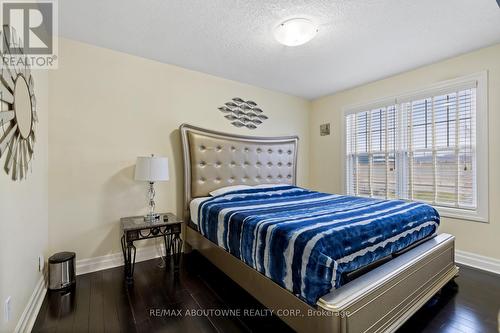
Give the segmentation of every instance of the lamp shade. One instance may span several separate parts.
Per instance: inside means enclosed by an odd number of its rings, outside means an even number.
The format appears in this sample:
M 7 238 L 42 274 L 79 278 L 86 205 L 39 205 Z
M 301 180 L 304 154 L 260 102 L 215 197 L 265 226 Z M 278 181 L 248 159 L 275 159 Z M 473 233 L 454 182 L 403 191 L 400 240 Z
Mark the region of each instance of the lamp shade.
M 149 156 L 147 157 L 138 157 L 137 160 L 135 170 L 135 180 L 140 181 L 156 182 L 157 181 L 165 181 L 169 180 L 168 158 L 164 157 Z

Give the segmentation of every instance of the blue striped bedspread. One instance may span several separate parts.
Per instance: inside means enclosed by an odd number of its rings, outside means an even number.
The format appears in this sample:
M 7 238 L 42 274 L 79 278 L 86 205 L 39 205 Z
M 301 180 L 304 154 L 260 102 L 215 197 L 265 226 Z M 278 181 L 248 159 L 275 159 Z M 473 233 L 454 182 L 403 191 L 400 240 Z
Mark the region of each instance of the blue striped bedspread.
M 403 249 L 420 240 L 436 233 L 439 223 L 439 213 L 427 204 L 397 200 L 383 200 L 323 193 L 292 186 L 282 186 L 269 188 L 238 190 L 208 199 L 199 206 L 198 223 L 200 233 L 213 242 L 311 305 L 315 305 L 319 298 L 343 284 L 342 278 L 343 272 L 350 272 L 367 265 Z

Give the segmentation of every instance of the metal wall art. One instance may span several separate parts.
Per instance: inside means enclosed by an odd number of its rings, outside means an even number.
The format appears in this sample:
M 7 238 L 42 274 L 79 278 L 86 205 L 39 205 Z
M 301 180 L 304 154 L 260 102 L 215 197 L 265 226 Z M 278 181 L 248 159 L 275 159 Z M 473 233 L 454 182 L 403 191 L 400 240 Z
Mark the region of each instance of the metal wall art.
M 35 123 L 37 122 L 36 107 L 36 102 L 34 92 L 34 80 L 29 66 L 26 61 L 17 61 L 15 66 L 7 65 L 2 62 L 0 76 L 0 158 L 6 155 L 4 166 L 4 170 L 7 174 L 11 174 L 12 180 L 21 180 L 27 177 L 28 167 L 34 153 L 35 133 Z M 0 55 L 3 59 L 8 58 L 13 55 L 22 60 L 24 55 L 21 42 L 14 29 L 4 25 L 0 42 L 4 46 Z
M 240 98 L 236 97 L 229 102 L 225 103 L 225 105 L 218 108 L 224 115 L 224 117 L 230 121 L 233 126 L 238 127 L 245 127 L 249 129 L 255 129 L 266 120 L 269 118 L 263 114 L 263 110 L 259 108 L 257 104 L 253 101 L 246 101 Z

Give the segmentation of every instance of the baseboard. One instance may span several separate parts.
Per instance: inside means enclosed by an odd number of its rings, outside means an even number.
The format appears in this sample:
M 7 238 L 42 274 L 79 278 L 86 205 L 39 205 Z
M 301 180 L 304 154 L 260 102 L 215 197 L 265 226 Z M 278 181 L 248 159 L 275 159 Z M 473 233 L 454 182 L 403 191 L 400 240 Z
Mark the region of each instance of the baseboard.
M 77 260 L 76 267 L 76 274 L 79 275 L 124 265 L 122 252 L 107 255 L 98 257 Z M 463 265 L 498 274 L 500 274 L 500 260 L 460 250 L 455 250 L 455 256 L 456 262 Z M 163 246 L 161 248 L 157 248 L 154 246 L 147 246 L 149 247 L 138 248 L 137 253 L 136 262 L 139 262 L 156 258 L 160 256 L 160 253 L 164 253 Z
M 85 259 L 76 260 L 76 274 L 79 275 L 93 272 L 115 267 L 123 266 L 124 262 L 122 253 L 116 253 L 108 255 Z M 455 250 L 455 256 L 456 262 L 463 265 L 498 274 L 500 274 L 500 260 L 460 250 Z M 164 253 L 163 247 L 148 246 L 148 247 L 137 248 L 136 262 L 139 262 L 160 257 L 160 253 Z
M 29 300 L 27 305 L 24 310 L 15 328 L 15 332 L 23 333 L 26 332 L 31 332 L 39 311 L 43 302 L 47 289 L 46 280 L 44 275 L 42 274 Z
M 76 260 L 76 274 L 79 275 L 116 267 L 123 266 L 123 256 L 121 252 L 108 255 L 85 259 Z M 498 274 L 500 274 L 500 260 L 460 250 L 455 250 L 455 256 L 456 262 L 463 265 Z M 139 262 L 160 257 L 160 253 L 164 253 L 163 246 L 157 248 L 153 246 L 137 248 L 137 253 L 136 262 Z
M 76 261 L 76 275 L 84 274 L 102 270 L 116 267 L 124 265 L 123 254 L 121 253 L 115 253 L 103 256 L 85 259 L 81 259 Z M 157 246 L 152 246 L 137 248 L 136 258 L 136 262 L 139 262 L 152 259 L 159 257 L 161 253 L 164 253 L 164 249 L 163 245 L 156 247 Z
M 490 272 L 497 274 L 500 274 L 500 260 L 493 258 L 480 255 L 460 250 L 455 250 L 455 259 L 457 263 L 467 266 Z

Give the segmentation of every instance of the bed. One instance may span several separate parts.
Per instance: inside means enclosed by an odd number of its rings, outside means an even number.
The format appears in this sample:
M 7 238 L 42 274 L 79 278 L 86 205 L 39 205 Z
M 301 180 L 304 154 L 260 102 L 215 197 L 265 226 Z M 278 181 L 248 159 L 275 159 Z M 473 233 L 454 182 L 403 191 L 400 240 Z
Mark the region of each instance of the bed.
M 184 124 L 180 128 L 183 146 L 185 186 L 184 217 L 188 223 L 185 236 L 188 246 L 198 251 L 297 331 L 342 332 L 386 332 L 395 330 L 458 273 L 454 261 L 454 237 L 446 234 L 436 234 L 439 217 L 432 207 L 416 203 L 349 197 L 311 191 L 296 186 L 298 137 L 269 138 L 231 135 Z M 245 186 L 219 195 L 209 196 L 209 192 L 230 186 Z M 321 237 L 311 232 L 319 226 Z

